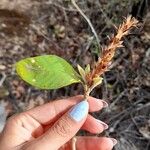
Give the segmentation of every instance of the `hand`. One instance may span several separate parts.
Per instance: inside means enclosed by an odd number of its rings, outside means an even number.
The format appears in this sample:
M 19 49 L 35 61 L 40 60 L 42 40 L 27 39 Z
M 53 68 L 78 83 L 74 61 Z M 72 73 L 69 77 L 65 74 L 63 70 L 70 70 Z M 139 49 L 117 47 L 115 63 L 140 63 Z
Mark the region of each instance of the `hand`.
M 3 131 L 0 136 L 0 146 L 1 150 L 55 150 L 59 149 L 64 150 L 71 150 L 71 139 L 78 131 L 81 128 L 88 131 L 92 133 L 100 133 L 109 127 L 106 124 L 94 118 L 88 114 L 88 110 L 91 112 L 97 111 L 101 109 L 107 105 L 107 103 L 101 100 L 98 100 L 92 97 L 88 97 L 88 101 L 80 101 L 84 98 L 81 96 L 76 96 L 67 99 L 59 100 L 51 102 L 16 115 L 11 117 L 7 122 Z M 99 150 L 111 150 L 116 143 L 116 140 L 114 139 L 103 137 L 100 138 L 96 137 L 77 137 L 76 146 L 78 150 L 92 150 L 90 149 Z

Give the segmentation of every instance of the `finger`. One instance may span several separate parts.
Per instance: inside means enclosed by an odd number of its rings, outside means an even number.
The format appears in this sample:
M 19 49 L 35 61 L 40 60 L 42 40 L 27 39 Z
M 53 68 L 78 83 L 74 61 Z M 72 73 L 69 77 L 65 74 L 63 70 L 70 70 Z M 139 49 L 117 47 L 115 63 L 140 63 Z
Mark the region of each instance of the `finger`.
M 76 105 L 59 119 L 47 132 L 40 137 L 35 140 L 33 144 L 32 142 L 30 149 L 36 149 L 36 148 L 40 149 L 40 148 L 45 150 L 52 149 L 58 149 L 72 138 L 77 132 L 81 127 L 85 121 L 88 113 L 89 105 L 87 101 L 84 101 L 80 102 Z
M 87 118 L 86 119 L 86 120 L 81 128 L 82 129 L 94 134 L 97 134 L 102 132 L 107 129 L 108 129 L 108 125 L 105 123 L 97 119 L 96 119 L 92 116 L 88 114 Z M 51 128 L 53 124 L 49 124 L 51 125 L 44 126 L 44 132 L 45 132 L 50 128 Z
M 108 125 L 105 123 L 99 120 L 94 118 L 93 116 L 89 115 L 88 116 L 85 122 L 82 127 L 82 129 L 83 129 L 90 132 L 91 133 L 97 134 L 102 132 L 107 129 L 108 129 Z
M 79 95 L 79 96 L 72 97 L 67 99 L 59 100 L 48 103 L 41 106 L 39 106 L 26 112 L 29 115 L 33 118 L 37 120 L 40 124 L 47 125 L 51 123 L 52 122 L 54 122 L 59 118 L 65 113 L 74 105 L 83 100 L 83 96 Z M 90 105 L 89 111 L 94 112 L 92 111 L 97 111 L 108 105 L 105 101 L 96 99 L 97 98 L 89 97 L 88 96 L 89 107 Z
M 81 150 L 112 150 L 113 147 L 117 144 L 117 140 L 112 138 L 102 137 L 83 137 L 79 136 L 81 137 L 76 137 L 76 149 Z M 70 141 L 62 147 L 61 150 L 70 150 L 72 147 L 72 141 Z
M 78 137 L 77 140 L 77 149 L 80 150 L 93 150 L 91 149 L 98 150 L 112 150 L 113 146 L 116 144 L 116 140 L 114 139 L 103 137 L 98 137 L 100 138 L 96 137 L 91 137 L 93 138 L 89 137 L 83 137 L 85 138 L 81 137 Z

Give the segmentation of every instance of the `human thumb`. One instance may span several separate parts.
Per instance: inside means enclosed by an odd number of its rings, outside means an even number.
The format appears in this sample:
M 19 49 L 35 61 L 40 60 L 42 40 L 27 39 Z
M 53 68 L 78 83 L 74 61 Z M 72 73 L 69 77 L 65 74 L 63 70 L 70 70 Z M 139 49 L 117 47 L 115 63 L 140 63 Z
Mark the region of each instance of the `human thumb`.
M 33 147 L 37 150 L 54 150 L 58 149 L 72 138 L 78 131 L 81 128 L 85 121 L 88 113 L 89 106 L 88 102 L 84 100 L 80 102 L 72 108 L 59 119 L 44 135 L 37 139 L 36 143 L 37 147 Z

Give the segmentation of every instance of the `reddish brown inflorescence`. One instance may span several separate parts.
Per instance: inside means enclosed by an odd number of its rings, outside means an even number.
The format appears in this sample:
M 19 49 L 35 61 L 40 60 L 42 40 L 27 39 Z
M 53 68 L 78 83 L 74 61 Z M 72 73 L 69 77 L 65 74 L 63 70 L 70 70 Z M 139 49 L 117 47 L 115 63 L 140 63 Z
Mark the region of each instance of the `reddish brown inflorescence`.
M 110 43 L 107 47 L 103 49 L 102 57 L 100 58 L 99 58 L 98 62 L 97 62 L 95 67 L 92 72 L 89 73 L 86 77 L 87 83 L 88 81 L 88 86 L 90 87 L 92 85 L 93 81 L 93 79 L 97 77 L 97 76 L 101 76 L 104 72 L 108 70 L 109 65 L 115 53 L 116 48 L 122 47 L 122 45 L 123 41 L 121 40 L 123 36 L 127 35 L 129 34 L 129 30 L 133 27 L 136 27 L 138 23 L 138 21 L 134 18 L 130 16 L 128 16 L 123 23 L 119 26 L 117 30 L 117 34 L 111 38 Z

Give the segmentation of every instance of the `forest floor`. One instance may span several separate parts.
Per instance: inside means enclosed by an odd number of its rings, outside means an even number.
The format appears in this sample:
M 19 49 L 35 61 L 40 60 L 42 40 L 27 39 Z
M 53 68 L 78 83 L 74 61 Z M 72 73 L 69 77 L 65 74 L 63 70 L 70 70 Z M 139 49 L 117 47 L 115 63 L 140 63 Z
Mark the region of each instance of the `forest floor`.
M 24 111 L 47 102 L 51 100 L 82 94 L 83 90 L 80 84 L 78 84 L 56 90 L 48 91 L 38 90 L 22 81 L 17 75 L 15 69 L 14 64 L 21 59 L 28 57 L 46 54 L 55 54 L 64 58 L 70 62 L 76 69 L 76 65 L 79 64 L 84 67 L 87 64 L 92 64 L 98 59 L 98 53 L 93 35 L 88 24 L 74 7 L 69 0 L 20 0 L 1 0 L 0 3 L 0 126 L 3 126 L 5 119 L 15 113 Z M 101 46 L 106 46 L 109 40 L 107 36 L 111 36 L 115 31 L 114 25 L 118 26 L 128 14 L 131 14 L 141 22 L 141 26 L 125 38 L 124 39 L 124 47 L 117 50 L 116 54 L 109 71 L 103 76 L 104 80 L 101 86 L 100 86 L 93 91 L 92 96 L 106 100 L 109 104 L 109 108 L 97 113 L 92 114 L 96 117 L 109 124 L 109 128 L 104 134 L 115 138 L 119 141 L 115 148 L 117 150 L 150 150 L 150 9 L 149 11 L 150 5 L 148 0 L 128 0 L 124 1 L 120 0 L 110 0 L 109 2 L 106 0 L 77 0 L 76 2 L 82 10 L 91 21 L 100 41 Z M 84 132 L 78 134 L 89 134 Z

